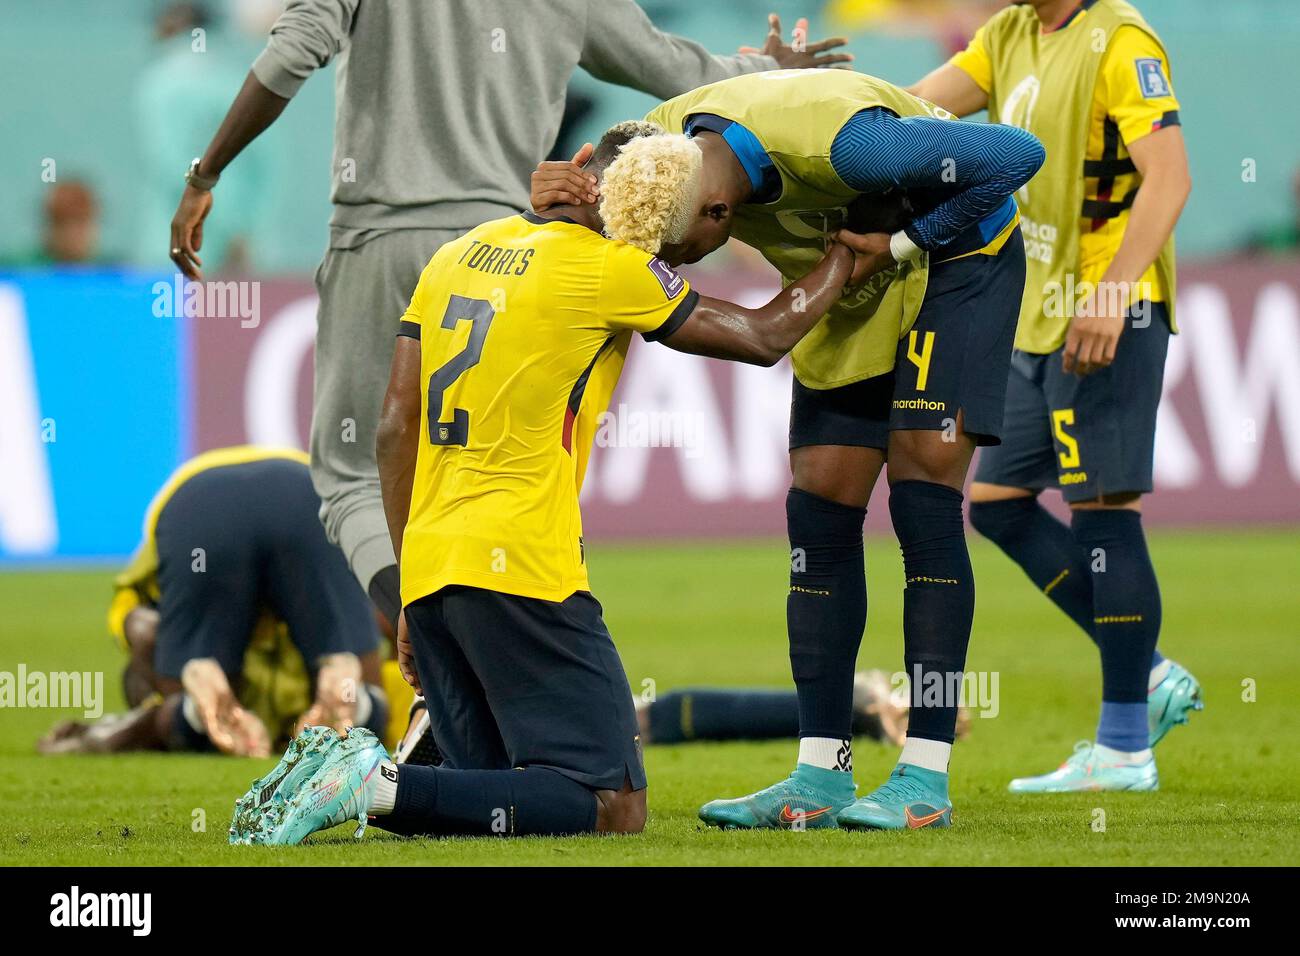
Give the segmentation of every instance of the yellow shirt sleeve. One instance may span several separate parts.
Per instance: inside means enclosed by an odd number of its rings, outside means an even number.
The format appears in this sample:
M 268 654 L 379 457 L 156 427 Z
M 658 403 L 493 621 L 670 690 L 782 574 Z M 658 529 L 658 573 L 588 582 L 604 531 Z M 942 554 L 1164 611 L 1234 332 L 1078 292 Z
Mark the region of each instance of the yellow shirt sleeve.
M 1107 114 L 1116 125 L 1125 144 L 1131 143 L 1164 126 L 1177 125 L 1179 104 L 1173 92 L 1167 55 L 1157 40 L 1141 28 L 1125 24 L 1117 30 L 1108 47 L 1098 76 L 1097 95 L 1105 104 Z
M 436 253 L 423 270 L 405 312 L 402 316 L 399 334 L 408 334 L 412 337 L 419 338 L 423 319 L 423 314 L 426 309 L 432 283 L 432 274 L 440 256 Z
M 985 27 L 981 26 L 976 32 L 965 50 L 958 52 L 949 60 L 949 64 L 955 66 L 968 74 L 985 93 L 991 93 L 993 84 L 992 65 L 985 40 Z
M 133 587 L 117 587 L 107 617 L 109 634 L 115 638 L 123 650 L 129 650 L 129 645 L 125 633 L 125 621 L 132 610 L 142 605 L 137 590 Z
M 597 301 L 597 321 L 604 327 L 617 331 L 629 329 L 641 332 L 648 341 L 655 341 L 671 335 L 688 317 L 699 297 L 684 278 L 662 260 L 625 243 L 608 241 Z

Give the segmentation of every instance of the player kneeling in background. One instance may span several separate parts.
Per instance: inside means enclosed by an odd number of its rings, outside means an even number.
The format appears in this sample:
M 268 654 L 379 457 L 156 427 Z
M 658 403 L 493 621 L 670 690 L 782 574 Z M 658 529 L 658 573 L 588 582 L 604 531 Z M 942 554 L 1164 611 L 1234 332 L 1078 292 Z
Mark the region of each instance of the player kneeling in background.
M 681 351 L 770 366 L 787 353 L 839 297 L 855 266 L 852 251 L 836 242 L 805 277 L 756 310 L 701 296 L 655 253 L 681 237 L 695 210 L 700 190 L 701 149 L 684 136 L 635 138 L 660 129 L 649 124 L 622 124 L 604 136 L 588 168 L 606 171 L 601 208 L 562 206 L 490 222 L 443 246 L 425 269 L 399 332 L 377 445 L 384 504 L 400 565 L 404 625 L 399 632 L 399 663 L 426 697 L 443 766 L 396 765 L 373 735 L 359 730 L 332 740 L 317 773 L 277 786 L 265 816 L 236 822 L 233 842 L 298 843 L 309 833 L 353 819 L 404 834 L 557 834 L 641 831 L 646 820 L 645 777 L 632 695 L 621 663 L 588 584 L 578 496 L 598 416 L 608 405 L 634 331 Z
M 321 503 L 311 484 L 306 454 L 246 446 L 209 451 L 180 466 L 157 494 L 146 512 L 143 540 L 128 567 L 115 579 L 116 593 L 109 612 L 109 629 L 131 656 L 124 670 L 124 694 L 132 711 L 90 724 L 61 723 L 37 745 L 45 753 L 98 753 L 136 750 L 219 751 L 240 756 L 268 756 L 274 743 L 308 724 L 328 724 L 342 729 L 355 724 L 385 729 L 389 707 L 380 686 L 379 633 L 369 602 L 349 572 L 341 552 L 328 541 L 316 515 Z

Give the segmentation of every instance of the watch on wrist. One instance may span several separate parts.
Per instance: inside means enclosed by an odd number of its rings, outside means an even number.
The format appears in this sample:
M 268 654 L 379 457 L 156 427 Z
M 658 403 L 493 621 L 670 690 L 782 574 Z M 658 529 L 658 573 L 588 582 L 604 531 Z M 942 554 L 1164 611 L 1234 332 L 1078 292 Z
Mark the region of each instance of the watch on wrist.
M 219 180 L 219 176 L 205 177 L 199 173 L 200 159 L 196 157 L 192 161 L 184 177 L 186 183 L 196 189 L 203 191 L 210 191 Z

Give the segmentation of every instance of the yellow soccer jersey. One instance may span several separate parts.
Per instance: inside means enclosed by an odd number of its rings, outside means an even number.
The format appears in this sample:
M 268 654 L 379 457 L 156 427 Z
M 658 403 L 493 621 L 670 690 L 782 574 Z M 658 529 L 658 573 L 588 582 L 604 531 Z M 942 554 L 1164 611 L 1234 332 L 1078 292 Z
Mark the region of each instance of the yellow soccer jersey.
M 136 607 L 157 605 L 161 596 L 158 580 L 159 562 L 156 536 L 157 522 L 164 508 L 181 486 L 200 473 L 217 468 L 279 457 L 307 465 L 309 456 L 298 450 L 247 445 L 216 449 L 202 453 L 180 465 L 155 495 L 147 509 L 143 525 L 142 538 L 129 564 L 114 579 L 114 595 L 108 613 L 108 630 L 124 651 L 129 649 L 125 634 L 125 619 Z M 310 705 L 310 680 L 306 667 L 283 622 L 268 610 L 260 614 L 244 656 L 239 692 L 240 703 L 258 715 L 276 740 L 294 735 L 293 721 Z
M 1107 46 L 1098 73 L 1093 95 L 1085 161 L 1112 163 L 1122 171 L 1115 175 L 1087 178 L 1085 199 L 1103 202 L 1130 203 L 1141 178 L 1132 168 L 1127 145 L 1165 126 L 1179 124 L 1179 104 L 1173 92 L 1167 54 L 1157 40 L 1145 30 L 1128 24 L 1119 26 Z M 1093 284 L 1099 281 L 1118 250 L 1128 223 L 1127 207 L 1118 216 L 1085 221 L 1079 237 L 1079 282 Z M 986 93 L 993 93 L 994 71 L 985 39 L 985 27 L 979 28 L 967 48 L 953 56 L 949 62 L 966 72 Z M 1142 279 L 1152 301 L 1168 301 L 1170 296 L 1154 263 Z M 1085 6 L 1055 32 L 1090 30 Z
M 606 410 L 634 331 L 653 341 L 668 336 L 686 320 L 699 297 L 686 281 L 659 259 L 566 219 L 548 220 L 527 213 L 485 224 L 439 249 L 423 272 L 399 332 L 420 340 L 422 403 L 420 443 L 401 557 L 401 595 L 404 606 L 449 585 L 464 585 L 558 602 L 588 587 L 578 495 L 599 416 Z

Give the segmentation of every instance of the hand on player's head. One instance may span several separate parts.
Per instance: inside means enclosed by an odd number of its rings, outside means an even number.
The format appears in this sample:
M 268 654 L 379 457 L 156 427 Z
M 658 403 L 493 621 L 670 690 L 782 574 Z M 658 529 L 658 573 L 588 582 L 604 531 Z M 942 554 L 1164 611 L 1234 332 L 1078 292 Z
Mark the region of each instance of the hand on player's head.
M 606 235 L 649 253 L 678 261 L 696 261 L 679 257 L 684 253 L 702 249 L 698 258 L 725 242 L 725 235 L 714 243 L 712 236 L 703 241 L 699 221 L 708 218 L 705 212 L 700 212 L 702 153 L 697 143 L 684 135 L 665 133 L 634 138 L 622 146 L 618 155 L 605 171 L 600 209 Z M 728 230 L 730 216 L 725 214 Z
M 539 164 L 531 176 L 530 191 L 530 204 L 534 211 L 540 212 L 553 206 L 594 204 L 599 197 L 598 177 L 582 168 L 592 156 L 595 147 L 590 143 L 585 143 L 569 161 L 545 161 Z

